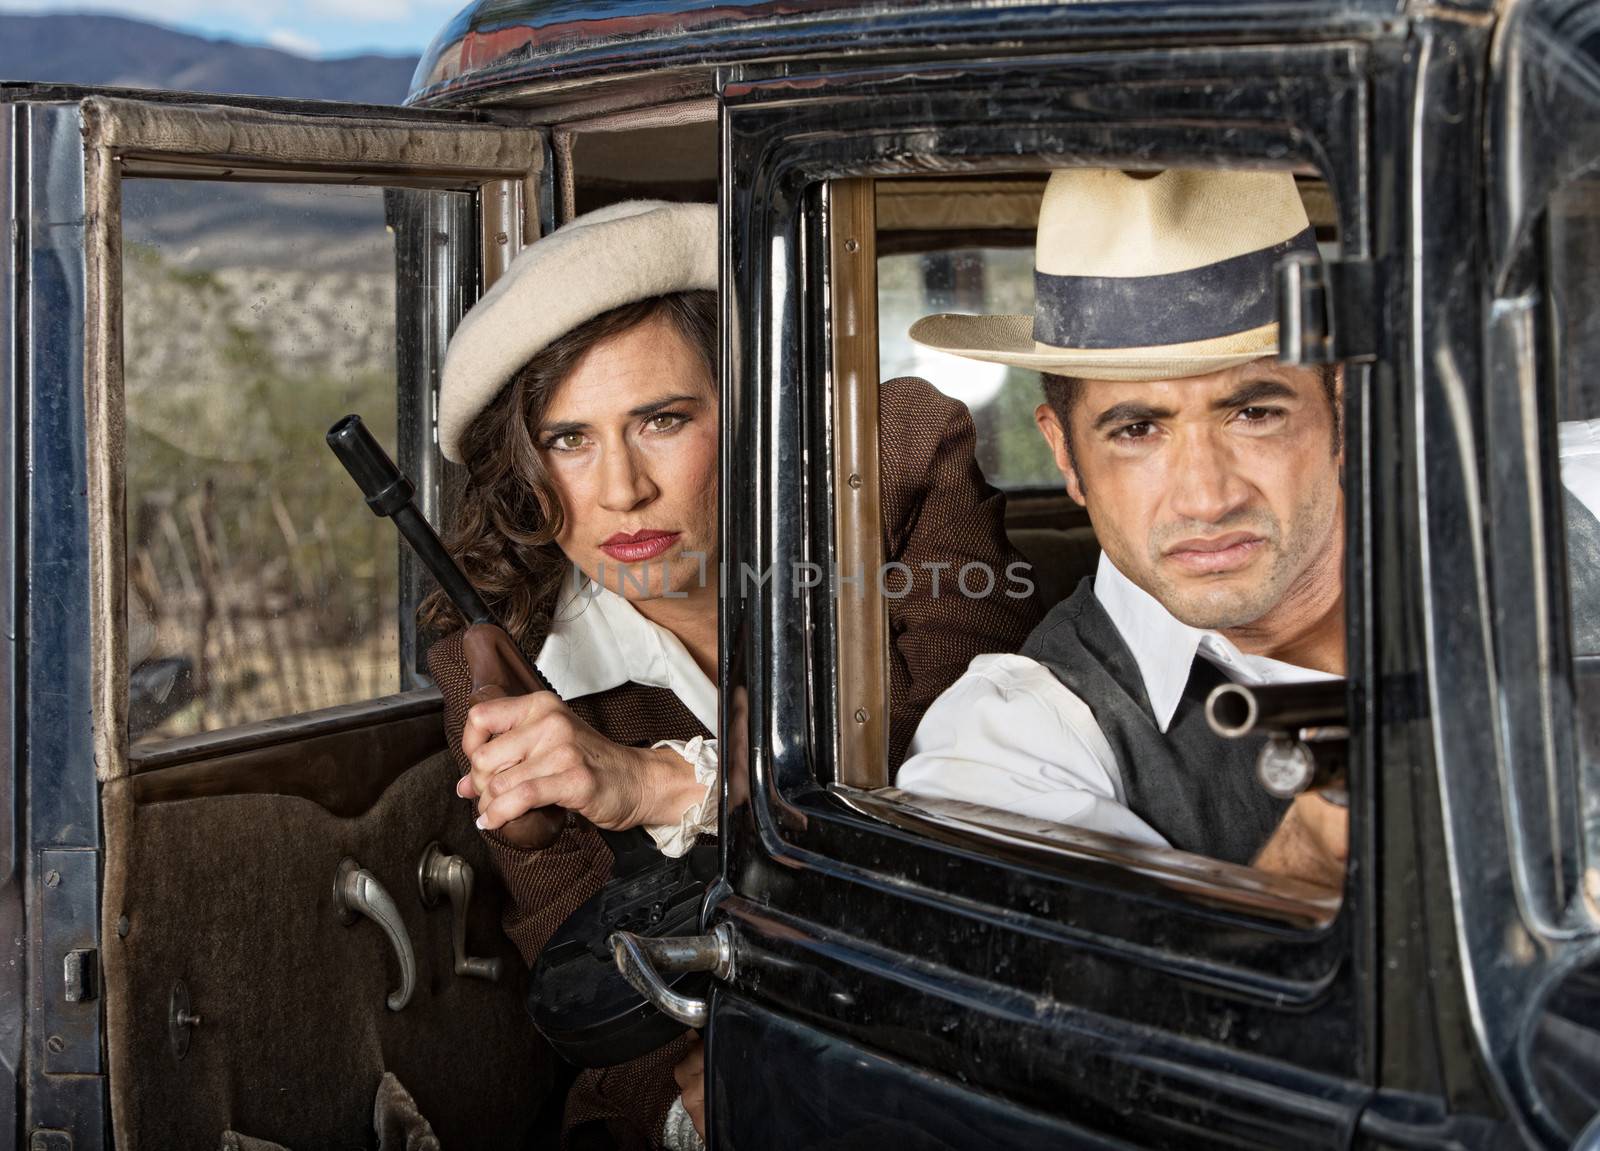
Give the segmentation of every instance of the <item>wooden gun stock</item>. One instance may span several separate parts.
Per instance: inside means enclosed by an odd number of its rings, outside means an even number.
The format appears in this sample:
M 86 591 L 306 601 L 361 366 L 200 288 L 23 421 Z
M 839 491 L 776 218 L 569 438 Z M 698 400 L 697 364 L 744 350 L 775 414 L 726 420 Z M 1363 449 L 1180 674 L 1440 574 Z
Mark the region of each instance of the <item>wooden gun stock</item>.
M 497 698 L 530 694 L 550 688 L 527 661 L 522 651 L 501 626 L 495 623 L 475 623 L 468 626 L 463 636 L 463 651 L 470 675 L 471 689 L 468 699 L 469 706 Z M 550 806 L 530 811 L 503 826 L 498 833 L 517 846 L 533 850 L 549 846 L 559 835 L 566 822 L 566 812 L 561 807 Z

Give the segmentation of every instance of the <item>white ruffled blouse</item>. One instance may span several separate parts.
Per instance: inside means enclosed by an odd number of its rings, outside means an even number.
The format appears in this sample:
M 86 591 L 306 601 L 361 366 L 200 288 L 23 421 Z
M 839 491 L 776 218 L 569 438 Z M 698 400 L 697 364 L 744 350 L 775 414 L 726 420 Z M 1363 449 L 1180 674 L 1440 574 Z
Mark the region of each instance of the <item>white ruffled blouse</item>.
M 574 564 L 564 581 L 555 618 L 535 663 L 562 699 L 568 701 L 612 689 L 629 682 L 670 690 L 708 731 L 718 730 L 718 691 L 674 633 L 647 619 L 626 598 L 590 580 Z M 681 857 L 701 833 L 715 830 L 718 811 L 718 740 L 697 736 L 689 740 L 661 740 L 652 746 L 671 748 L 691 764 L 704 793 L 674 824 L 645 827 L 648 833 L 667 857 Z

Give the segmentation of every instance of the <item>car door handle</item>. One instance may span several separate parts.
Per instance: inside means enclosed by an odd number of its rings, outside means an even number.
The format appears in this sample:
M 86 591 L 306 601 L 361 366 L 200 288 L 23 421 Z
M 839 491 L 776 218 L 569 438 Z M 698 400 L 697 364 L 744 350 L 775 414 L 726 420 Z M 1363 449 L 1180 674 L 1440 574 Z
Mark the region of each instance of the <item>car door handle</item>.
M 361 867 L 354 858 L 346 857 L 337 868 L 334 887 L 334 901 L 341 920 L 348 926 L 356 923 L 358 915 L 372 920 L 383 930 L 396 953 L 400 968 L 401 986 L 387 995 L 386 1004 L 391 1011 L 400 1011 L 408 1004 L 414 992 L 416 981 L 416 963 L 414 951 L 395 903 L 373 874 Z
M 703 1029 L 709 1018 L 708 1001 L 675 993 L 661 976 L 706 971 L 721 981 L 731 979 L 733 972 L 733 935 L 731 925 L 725 922 L 717 925 L 709 935 L 649 937 L 626 931 L 613 932 L 609 941 L 619 973 L 649 1002 L 670 1017 L 692 1028 Z
M 442 896 L 448 896 L 452 909 L 452 941 L 455 975 L 497 981 L 501 973 L 501 959 L 468 957 L 466 939 L 467 916 L 474 885 L 474 871 L 465 859 L 445 852 L 436 841 L 425 849 L 418 866 L 419 891 L 424 906 L 432 908 Z

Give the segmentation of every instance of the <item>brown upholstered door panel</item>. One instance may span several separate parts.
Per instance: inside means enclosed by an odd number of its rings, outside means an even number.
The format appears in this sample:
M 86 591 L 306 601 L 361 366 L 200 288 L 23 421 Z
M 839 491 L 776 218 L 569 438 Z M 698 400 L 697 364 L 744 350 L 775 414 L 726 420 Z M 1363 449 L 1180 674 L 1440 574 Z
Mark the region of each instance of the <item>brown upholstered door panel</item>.
M 116 1144 L 125 1151 L 216 1147 L 226 1127 L 298 1149 L 370 1146 L 374 1094 L 385 1069 L 400 1077 L 447 1149 L 520 1145 L 551 1084 L 551 1057 L 532 1031 L 522 1006 L 524 969 L 499 927 L 500 892 L 467 805 L 454 796 L 455 769 L 441 752 L 400 773 L 372 807 L 358 815 L 342 818 L 302 795 L 230 794 L 135 804 L 129 780 L 108 784 L 104 792 L 107 863 L 104 916 L 108 1051 Z M 449 905 L 425 909 L 418 894 L 417 861 L 432 840 L 469 859 L 478 877 L 467 938 L 471 954 L 501 956 L 504 973 L 498 984 L 453 975 Z M 399 908 L 418 960 L 417 990 L 402 1012 L 388 1011 L 384 997 L 399 984 L 398 964 L 381 930 L 365 918 L 345 927 L 333 908 L 334 871 L 350 855 L 379 879 Z M 168 1033 L 169 1000 L 175 980 L 185 981 L 199 1023 L 184 1059 L 175 1058 Z

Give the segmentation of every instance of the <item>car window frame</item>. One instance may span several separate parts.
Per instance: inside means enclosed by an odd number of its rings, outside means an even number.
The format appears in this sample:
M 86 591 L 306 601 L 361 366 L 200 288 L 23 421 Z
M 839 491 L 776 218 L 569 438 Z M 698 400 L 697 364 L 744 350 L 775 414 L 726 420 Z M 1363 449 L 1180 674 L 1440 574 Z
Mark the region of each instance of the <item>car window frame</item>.
M 128 774 L 133 766 L 127 727 L 126 542 L 121 300 L 121 181 L 141 177 L 381 186 L 398 192 L 388 207 L 397 228 L 397 255 L 424 271 L 425 283 L 401 285 L 397 267 L 397 300 L 397 397 L 401 436 L 396 455 L 418 482 L 419 504 L 437 523 L 444 484 L 435 431 L 437 381 L 447 339 L 460 316 L 539 232 L 541 185 L 548 150 L 544 132 L 532 126 L 499 124 L 473 114 L 233 99 L 163 100 L 156 94 L 144 99 L 90 94 L 78 104 L 84 127 L 84 193 L 87 210 L 84 358 L 91 539 L 91 632 L 96 653 L 92 696 L 96 702 L 96 764 L 101 782 Z M 400 611 L 402 693 L 428 690 L 416 675 L 420 662 L 413 614 L 427 581 L 398 539 L 401 560 Z M 473 220 L 438 221 L 403 199 L 407 189 L 470 192 L 478 203 Z M 197 760 L 266 724 L 290 734 L 293 715 L 225 729 L 185 742 Z M 450 246 L 432 243 L 434 233 L 471 224 Z M 454 253 L 442 260 L 433 251 L 447 247 L 471 260 L 468 267 Z M 382 699 L 367 702 L 381 716 L 389 705 Z
M 1337 190 L 1344 253 L 1363 257 L 1369 250 L 1372 223 L 1361 178 L 1365 124 L 1358 111 L 1365 94 L 1354 52 L 1320 46 L 1275 55 L 1258 92 L 1278 105 L 1248 127 L 1170 122 L 1159 114 L 1160 93 L 1134 84 L 1130 59 L 1173 61 L 1173 54 L 1088 54 L 1070 59 L 1070 85 L 1051 87 L 1061 60 L 1042 57 L 957 67 L 919 88 L 916 70 L 725 84 L 725 280 L 737 301 L 725 338 L 725 442 L 743 446 L 724 457 L 724 490 L 744 492 L 743 508 L 724 507 L 725 562 L 785 565 L 793 556 L 827 564 L 837 481 L 828 411 L 839 385 L 830 375 L 829 315 L 797 302 L 833 300 L 821 188 L 828 181 L 919 172 L 943 161 L 951 171 L 1012 170 L 1067 154 L 1084 163 L 1138 156 L 1143 164 L 1214 162 L 1223 155 L 1318 168 Z M 847 873 L 916 891 L 940 903 L 958 901 L 975 915 L 1028 915 L 1019 883 L 1046 905 L 1072 891 L 1078 932 L 1091 922 L 1110 946 L 1125 946 L 1163 931 L 1180 959 L 1237 979 L 1309 978 L 1323 997 L 1337 983 L 1352 997 L 1348 1052 L 1364 1060 L 1365 990 L 1343 979 L 1368 967 L 1374 902 L 1366 864 L 1350 868 L 1339 912 L 1326 916 L 1252 907 L 1211 863 L 1203 899 L 1180 895 L 1115 842 L 1001 840 L 901 806 L 892 829 L 880 794 L 850 787 L 836 757 L 851 718 L 834 673 L 835 652 L 843 645 L 825 590 L 790 602 L 782 590 L 759 588 L 723 599 L 723 641 L 737 711 L 729 711 L 729 799 L 736 810 L 747 777 L 751 831 L 724 811 L 724 839 L 797 869 Z M 1007 80 L 1033 83 L 1038 104 L 1024 127 L 937 122 L 961 106 L 956 75 L 964 73 L 998 100 Z M 1115 66 L 1120 107 L 1092 126 L 1062 108 Z M 1367 754 L 1355 748 L 1353 854 L 1368 859 Z M 1296 64 L 1338 89 L 1294 106 L 1281 78 Z M 1369 664 L 1364 594 L 1357 594 L 1351 612 L 1352 670 L 1359 679 Z M 1225 940 L 1244 921 L 1276 940 L 1261 953 L 1245 957 Z M 1369 368 L 1353 365 L 1346 405 L 1360 423 Z M 855 125 L 840 110 L 852 100 L 874 103 L 871 125 Z M 1325 170 L 1332 137 L 1345 152 L 1345 168 Z M 1190 61 L 1202 69 L 1225 55 L 1197 52 Z M 946 868 L 960 859 L 961 883 L 948 885 Z M 1243 81 L 1235 114 L 1249 105 L 1248 82 Z M 822 473 L 799 481 L 807 460 Z M 1038 931 L 1058 931 L 1060 926 L 1033 918 Z M 805 446 L 782 439 L 802 429 Z M 802 92 L 817 100 L 809 115 Z
M 877 301 L 874 249 L 871 238 L 871 179 L 852 177 L 827 181 L 809 209 L 822 220 L 827 306 L 815 320 L 829 363 L 833 444 L 831 478 L 834 550 L 832 561 L 841 572 L 874 571 L 883 561 L 883 530 L 878 497 L 877 383 L 877 327 L 864 314 L 867 300 Z M 999 811 L 988 827 L 967 805 L 901 793 L 892 787 L 887 761 L 889 701 L 888 648 L 890 634 L 884 597 L 874 595 L 870 578 L 864 596 L 841 590 L 833 599 L 832 612 L 819 608 L 813 615 L 821 630 L 833 626 L 836 733 L 833 778 L 837 790 L 852 808 L 881 810 L 885 796 L 904 805 L 898 816 L 902 825 L 974 836 L 989 846 L 1016 839 L 1016 831 Z M 1186 876 L 1202 870 L 1236 888 L 1240 908 L 1301 925 L 1326 926 L 1337 914 L 1337 901 L 1329 902 L 1314 888 L 1284 882 L 1280 891 L 1264 890 L 1251 868 L 1221 864 L 1177 851 L 1144 852 L 1114 839 L 1072 829 L 1030 825 L 1024 836 L 1082 860 L 1084 851 L 1147 873 L 1160 872 L 1181 889 Z M 827 668 L 812 668 L 811 682 L 824 683 Z M 880 637 L 874 650 L 866 650 L 873 636 Z
M 1505 838 L 1510 865 L 1487 871 L 1468 853 L 1459 914 L 1478 926 L 1465 942 L 1467 970 L 1494 971 L 1494 986 L 1482 996 L 1480 1025 L 1509 1093 L 1541 1136 L 1565 1144 L 1579 1133 L 1563 1129 L 1532 1068 L 1544 1009 L 1568 979 L 1600 963 L 1600 822 L 1594 810 L 1600 791 L 1600 760 L 1585 761 L 1580 696 L 1559 443 L 1565 350 L 1553 239 L 1558 196 L 1576 180 L 1594 180 L 1600 161 L 1600 58 L 1581 30 L 1594 20 L 1594 0 L 1539 0 L 1510 9 L 1496 32 L 1485 108 L 1486 214 L 1484 309 L 1479 326 L 1485 377 L 1481 390 L 1482 420 L 1473 444 L 1484 459 L 1482 484 L 1487 524 L 1486 593 L 1493 608 L 1488 629 L 1497 691 L 1496 785 L 1469 808 L 1452 808 L 1448 818 Z
M 1523 859 L 1516 878 L 1518 896 L 1540 928 L 1555 933 L 1600 933 L 1600 822 L 1578 819 L 1585 790 L 1600 789 L 1600 765 L 1581 763 L 1577 730 L 1577 673 L 1568 587 L 1566 530 L 1558 450 L 1559 392 L 1563 370 L 1559 302 L 1550 250 L 1553 206 L 1562 190 L 1600 168 L 1600 121 L 1580 109 L 1600 114 L 1600 59 L 1567 43 L 1563 23 L 1594 6 L 1560 0 L 1514 10 L 1498 32 L 1485 144 L 1489 153 L 1489 300 L 1483 330 L 1490 385 L 1484 389 L 1483 450 L 1489 459 L 1484 483 L 1491 514 L 1491 593 L 1496 603 L 1494 644 L 1502 688 L 1507 818 L 1513 825 L 1513 847 Z

